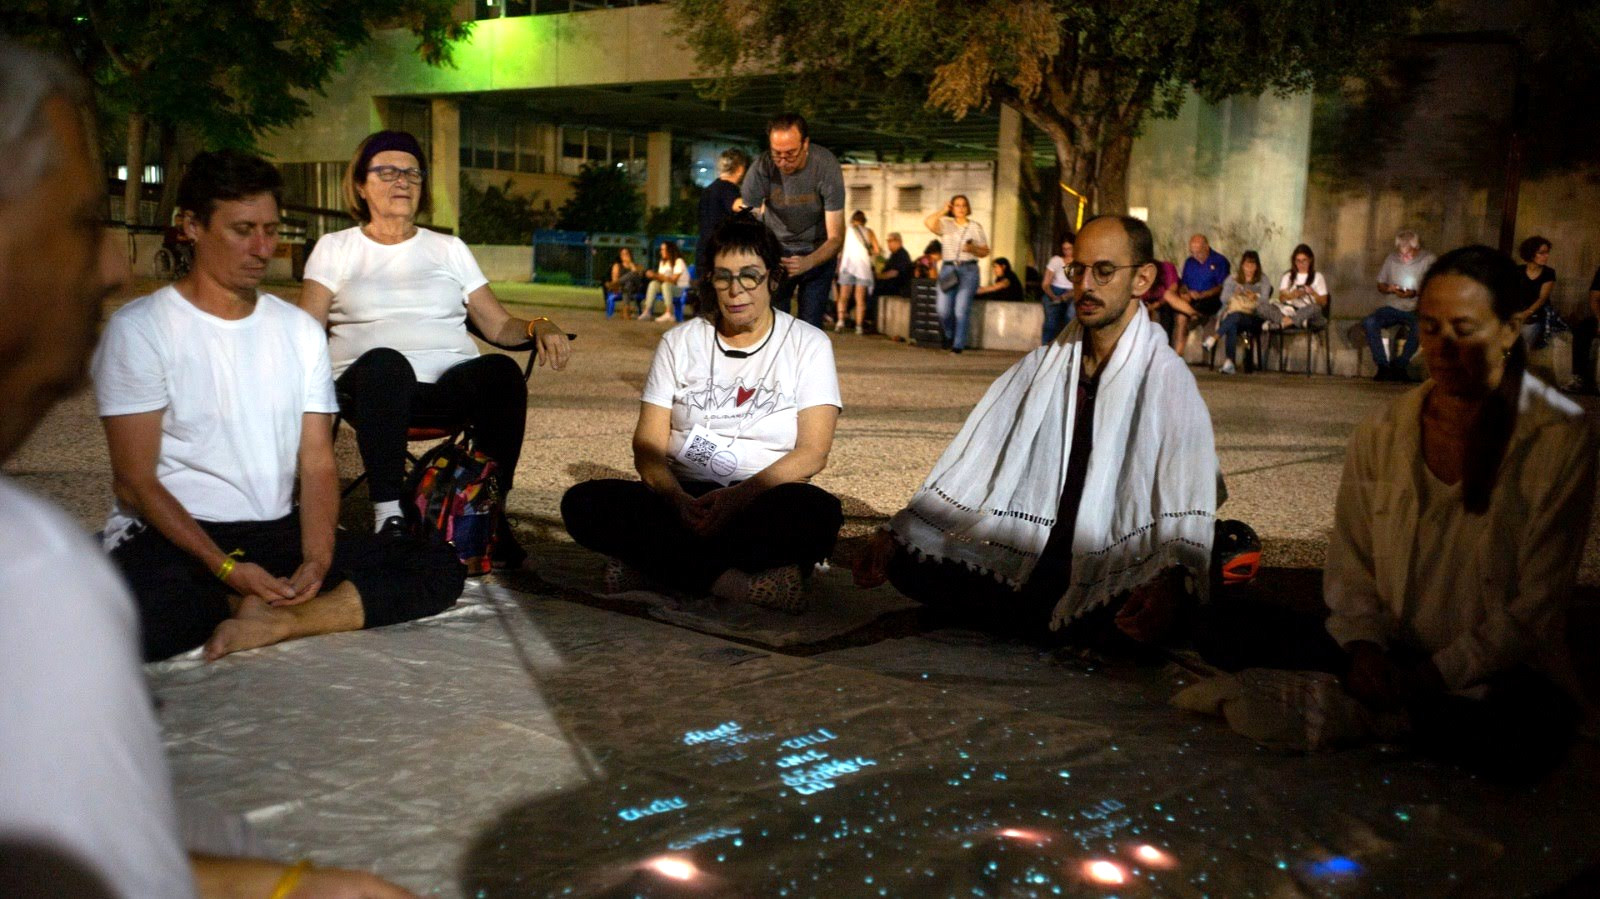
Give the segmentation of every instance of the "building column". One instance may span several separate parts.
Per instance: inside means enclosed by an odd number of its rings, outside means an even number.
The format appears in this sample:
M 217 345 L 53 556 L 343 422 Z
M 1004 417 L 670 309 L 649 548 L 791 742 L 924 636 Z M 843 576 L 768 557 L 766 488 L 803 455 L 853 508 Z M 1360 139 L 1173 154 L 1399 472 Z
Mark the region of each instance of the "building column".
M 1020 280 L 1029 263 L 1027 225 L 1023 211 L 1023 165 L 1025 160 L 1032 162 L 1025 143 L 1022 115 L 1012 107 L 1001 104 L 996 163 L 992 252 L 989 258 L 1004 257 L 1010 260 Z M 984 282 L 991 280 L 985 271 Z
M 432 99 L 430 114 L 431 135 L 428 165 L 432 207 L 430 223 L 435 226 L 459 231 L 460 197 L 460 107 L 458 101 L 446 99 Z
M 653 131 L 648 134 L 646 166 L 646 204 L 648 209 L 654 209 L 670 205 L 672 201 L 671 159 L 672 135 L 671 131 Z

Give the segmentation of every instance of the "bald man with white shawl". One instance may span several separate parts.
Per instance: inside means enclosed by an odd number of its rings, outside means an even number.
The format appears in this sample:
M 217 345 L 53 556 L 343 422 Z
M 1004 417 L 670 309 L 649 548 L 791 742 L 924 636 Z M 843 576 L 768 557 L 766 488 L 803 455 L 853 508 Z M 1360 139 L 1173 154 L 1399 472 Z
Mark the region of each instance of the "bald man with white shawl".
M 1087 224 L 1079 237 L 1080 316 L 1057 340 L 1028 354 L 992 385 L 910 502 L 887 525 L 892 547 L 880 532 L 858 572 L 858 582 L 869 586 L 881 572 L 919 602 L 960 605 L 981 616 L 1044 623 L 1056 630 L 1096 611 L 1117 615 L 1117 628 L 1138 640 L 1158 636 L 1150 629 L 1126 623 L 1156 598 L 1170 604 L 1183 587 L 1202 600 L 1207 592 L 1219 481 L 1211 420 L 1192 375 L 1134 299 L 1154 277 L 1154 265 L 1128 262 L 1149 256 L 1148 230 L 1143 231 L 1145 253 L 1137 252 L 1144 223 L 1108 217 Z M 1082 402 L 1093 403 L 1090 433 L 1075 430 Z M 1093 366 L 1094 344 L 1104 354 L 1106 337 L 1115 341 L 1102 365 Z M 1088 442 L 1087 468 L 1072 450 Z M 1094 373 L 1085 377 L 1086 355 Z

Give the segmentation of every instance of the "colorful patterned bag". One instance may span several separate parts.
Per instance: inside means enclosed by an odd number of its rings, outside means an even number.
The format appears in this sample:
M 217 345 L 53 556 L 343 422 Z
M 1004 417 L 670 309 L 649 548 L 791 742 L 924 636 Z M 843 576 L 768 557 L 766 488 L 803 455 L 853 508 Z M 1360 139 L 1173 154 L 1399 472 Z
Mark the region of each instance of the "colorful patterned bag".
M 452 545 L 471 577 L 481 575 L 491 570 L 491 556 L 503 511 L 502 500 L 495 477 L 498 464 L 473 446 L 470 437 L 464 435 L 457 440 L 442 444 L 425 454 L 413 470 L 408 480 L 406 495 L 410 500 L 405 506 L 406 517 L 416 532 L 424 537 L 435 532 Z

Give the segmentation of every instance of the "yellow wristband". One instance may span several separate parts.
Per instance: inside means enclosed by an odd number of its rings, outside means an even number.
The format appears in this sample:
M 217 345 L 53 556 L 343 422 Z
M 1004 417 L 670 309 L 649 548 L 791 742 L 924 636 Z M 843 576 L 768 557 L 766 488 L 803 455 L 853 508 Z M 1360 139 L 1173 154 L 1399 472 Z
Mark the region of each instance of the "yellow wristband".
M 526 334 L 529 339 L 533 339 L 536 325 L 540 322 L 549 322 L 552 320 L 545 316 L 541 316 L 529 321 L 526 326 Z
M 285 899 L 297 885 L 307 871 L 311 870 L 313 864 L 307 859 L 302 859 L 287 869 L 281 877 L 268 899 Z
M 235 568 L 238 560 L 242 560 L 244 556 L 244 552 L 241 547 L 231 552 L 220 566 L 216 573 L 217 578 L 225 583 Z

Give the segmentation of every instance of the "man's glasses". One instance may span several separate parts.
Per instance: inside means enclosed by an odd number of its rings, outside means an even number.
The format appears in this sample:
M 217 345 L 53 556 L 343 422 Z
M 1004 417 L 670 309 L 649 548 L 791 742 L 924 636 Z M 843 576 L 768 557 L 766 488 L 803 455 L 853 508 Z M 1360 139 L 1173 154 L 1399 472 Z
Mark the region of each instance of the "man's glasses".
M 380 165 L 369 167 L 368 173 L 375 175 L 382 181 L 388 183 L 393 182 L 403 177 L 408 183 L 419 184 L 423 181 L 424 173 L 420 168 L 402 168 L 390 165 Z
M 787 162 L 798 160 L 805 151 L 804 147 L 789 151 L 781 151 L 769 150 L 769 154 L 774 161 Z
M 1095 284 L 1102 286 L 1110 282 L 1117 272 L 1123 269 L 1131 269 L 1140 268 L 1144 264 L 1118 265 L 1109 261 L 1103 260 L 1090 265 L 1080 262 L 1072 262 L 1066 266 L 1065 271 L 1069 280 L 1076 283 L 1082 281 L 1087 273 L 1093 271 Z
M 751 266 L 744 268 L 735 274 L 725 269 L 716 269 L 713 273 L 711 280 L 716 289 L 725 293 L 731 292 L 734 283 L 738 284 L 742 290 L 749 291 L 754 290 L 767 280 L 768 274 L 767 270 Z

